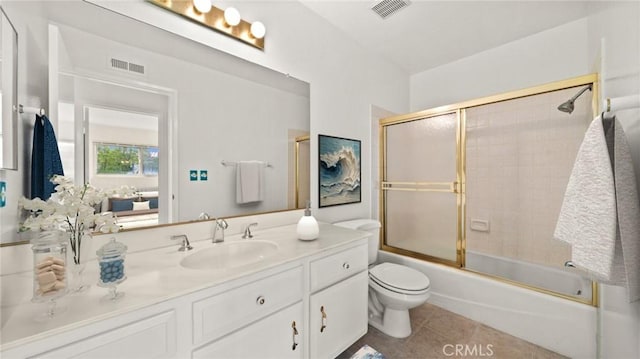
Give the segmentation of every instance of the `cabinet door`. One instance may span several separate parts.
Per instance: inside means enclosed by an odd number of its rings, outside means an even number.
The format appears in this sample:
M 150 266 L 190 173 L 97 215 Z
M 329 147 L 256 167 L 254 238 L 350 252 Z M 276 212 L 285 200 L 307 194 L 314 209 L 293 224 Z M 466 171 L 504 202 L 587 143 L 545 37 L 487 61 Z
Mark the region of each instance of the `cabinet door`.
M 177 331 L 176 324 L 176 313 L 173 309 L 166 312 L 136 321 L 114 329 L 109 330 L 38 355 L 33 356 L 29 358 L 85 358 L 89 359 L 102 358 L 119 358 L 123 359 L 130 358 L 167 358 L 175 356 Z
M 193 352 L 193 358 L 223 358 L 227 359 L 264 358 L 282 359 L 293 358 L 303 358 L 304 349 L 302 345 L 303 325 L 303 308 L 302 301 L 275 313 L 255 323 L 241 329 Z
M 368 320 L 368 278 L 367 271 L 363 271 L 345 280 L 312 295 L 310 301 L 310 336 L 311 358 L 334 358 L 366 333 Z

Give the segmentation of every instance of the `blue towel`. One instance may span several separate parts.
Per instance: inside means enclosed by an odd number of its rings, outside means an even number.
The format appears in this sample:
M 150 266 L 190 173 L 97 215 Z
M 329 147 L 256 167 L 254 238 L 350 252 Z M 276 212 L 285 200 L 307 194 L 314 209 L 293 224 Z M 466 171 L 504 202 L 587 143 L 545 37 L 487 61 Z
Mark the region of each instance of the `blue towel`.
M 38 197 L 46 201 L 54 191 L 54 185 L 49 179 L 54 175 L 64 175 L 63 169 L 56 138 L 52 124 L 45 115 L 42 116 L 36 115 L 36 120 L 34 124 L 32 157 L 31 170 L 31 199 Z

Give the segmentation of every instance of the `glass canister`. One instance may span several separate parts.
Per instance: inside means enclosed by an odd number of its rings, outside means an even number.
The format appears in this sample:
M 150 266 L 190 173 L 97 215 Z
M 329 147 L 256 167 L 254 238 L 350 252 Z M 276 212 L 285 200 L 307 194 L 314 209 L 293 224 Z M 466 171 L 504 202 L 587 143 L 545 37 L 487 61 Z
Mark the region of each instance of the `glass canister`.
M 32 302 L 49 302 L 47 312 L 41 316 L 45 318 L 52 318 L 56 312 L 60 312 L 61 309 L 56 310 L 56 300 L 67 293 L 67 267 L 66 260 L 67 244 L 64 236 L 64 232 L 58 231 L 45 231 L 39 233 L 37 237 L 31 240 L 33 255 L 33 293 Z
M 105 299 L 113 301 L 122 297 L 124 293 L 116 291 L 117 285 L 126 280 L 125 263 L 125 259 L 127 248 L 127 246 L 122 243 L 118 242 L 113 237 L 109 242 L 101 247 L 96 253 L 97 253 L 100 272 L 100 278 L 98 282 L 98 286 L 109 288 L 110 292 Z

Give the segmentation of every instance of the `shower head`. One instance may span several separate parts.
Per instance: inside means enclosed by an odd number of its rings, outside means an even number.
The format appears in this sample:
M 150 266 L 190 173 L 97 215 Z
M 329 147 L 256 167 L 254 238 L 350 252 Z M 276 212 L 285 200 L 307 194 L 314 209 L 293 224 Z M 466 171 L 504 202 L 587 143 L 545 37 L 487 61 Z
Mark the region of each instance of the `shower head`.
M 573 112 L 574 108 L 574 103 L 577 98 L 583 93 L 587 90 L 592 90 L 592 85 L 588 85 L 588 86 L 584 88 L 580 91 L 577 94 L 567 101 L 561 104 L 557 109 L 563 112 L 569 113 L 569 114 Z

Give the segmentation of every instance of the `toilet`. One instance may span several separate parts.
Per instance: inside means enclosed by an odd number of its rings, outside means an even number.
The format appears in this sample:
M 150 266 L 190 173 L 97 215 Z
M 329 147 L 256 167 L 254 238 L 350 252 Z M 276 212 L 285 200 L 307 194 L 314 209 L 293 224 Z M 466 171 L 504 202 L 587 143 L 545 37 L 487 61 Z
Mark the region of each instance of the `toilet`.
M 381 225 L 378 221 L 370 219 L 359 219 L 334 223 L 337 226 L 369 232 L 369 293 L 369 324 L 386 334 L 393 337 L 400 338 L 408 337 L 411 333 L 409 310 L 424 303 L 430 297 L 430 282 L 428 277 L 421 272 L 403 265 L 391 263 L 376 263 L 379 245 L 379 234 Z

